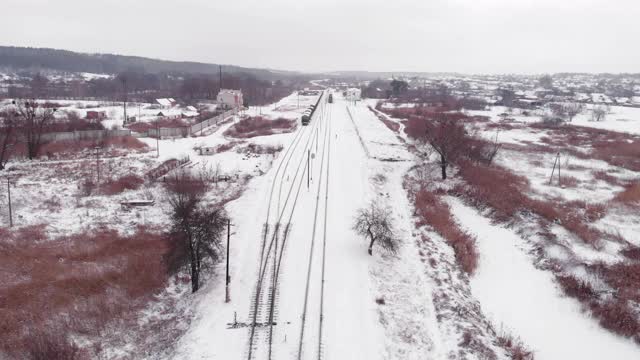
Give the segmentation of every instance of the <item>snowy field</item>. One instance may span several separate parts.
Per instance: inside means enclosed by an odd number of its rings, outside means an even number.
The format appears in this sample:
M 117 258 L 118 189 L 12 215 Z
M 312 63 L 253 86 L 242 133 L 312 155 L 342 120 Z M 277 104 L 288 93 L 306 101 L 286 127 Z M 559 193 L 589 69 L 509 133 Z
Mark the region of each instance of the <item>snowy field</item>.
M 285 359 L 515 359 L 510 339 L 533 351 L 536 359 L 632 359 L 640 357 L 640 346 L 603 328 L 575 299 L 564 295 L 552 270 L 553 266 L 586 281 L 595 281 L 587 265 L 608 266 L 624 262 L 625 243 L 609 235 L 596 246 L 587 245 L 558 221 L 541 226 L 536 218 L 521 214 L 507 222 L 497 222 L 489 209 L 448 193 L 464 183 L 454 167 L 450 180 L 440 182 L 433 162 L 418 158 L 402 122 L 369 109 L 373 101 L 349 102 L 334 92 L 334 103 L 322 101 L 308 127 L 299 123 L 293 132 L 242 139 L 228 137 L 224 134 L 240 120 L 240 115 L 200 136 L 171 139 L 139 138 L 145 147 L 135 150 L 105 149 L 99 161 L 103 183 L 128 175 L 143 176 L 169 159 L 189 159 L 183 167 L 195 173 L 208 169 L 231 179 L 213 186 L 207 197 L 208 204 L 225 203 L 232 220 L 230 255 L 230 302 L 225 302 L 224 262 L 217 264 L 198 293 L 189 295 L 185 283 L 173 278 L 141 314 L 141 325 L 175 316 L 174 337 L 158 352 L 136 353 L 140 339 L 117 342 L 103 354 L 110 359 L 142 358 L 155 359 Z M 627 165 L 612 165 L 607 158 L 588 158 L 591 148 L 573 144 L 559 146 L 555 130 L 532 126 L 537 116 L 510 115 L 515 121 L 497 128 L 504 108 L 494 107 L 490 112 L 471 112 L 491 119 L 470 124 L 487 140 L 497 138 L 504 145 L 494 163 L 526 179 L 525 196 L 538 201 L 576 207 L 579 202 L 602 206 L 607 210 L 589 226 L 607 231 L 613 229 L 636 246 L 640 224 L 615 197 L 640 175 Z M 51 237 L 90 231 L 108 226 L 123 234 L 133 234 L 140 225 L 168 230 L 170 210 L 162 183 L 155 182 L 111 195 L 98 192 L 82 195 L 81 181 L 97 177 L 96 151 L 88 150 L 73 155 L 47 160 L 9 162 L 9 168 L 18 175 L 12 185 L 14 220 L 19 227 L 43 224 Z M 479 258 L 476 272 L 469 274 L 460 267 L 455 250 L 435 228 L 421 224 L 411 193 L 418 182 L 440 195 L 460 229 L 474 238 Z M 397 254 L 387 253 L 375 245 L 372 257 L 367 252 L 367 241 L 352 230 L 356 211 L 372 202 L 391 210 L 399 244 Z M 304 110 L 318 98 L 291 95 L 272 105 L 248 108 L 244 115 L 298 120 Z M 594 123 L 581 114 L 572 123 L 640 135 L 640 112 L 614 106 L 604 122 Z M 573 183 L 548 183 L 558 147 L 564 176 Z M 155 206 L 124 210 L 119 202 L 139 199 L 155 200 Z M 0 218 L 7 219 L 6 194 L 0 194 Z M 212 155 L 200 155 L 199 148 L 229 147 Z M 257 146 L 273 150 L 262 153 L 251 151 Z M 395 132 L 383 120 L 398 124 Z M 118 106 L 99 108 L 117 112 Z

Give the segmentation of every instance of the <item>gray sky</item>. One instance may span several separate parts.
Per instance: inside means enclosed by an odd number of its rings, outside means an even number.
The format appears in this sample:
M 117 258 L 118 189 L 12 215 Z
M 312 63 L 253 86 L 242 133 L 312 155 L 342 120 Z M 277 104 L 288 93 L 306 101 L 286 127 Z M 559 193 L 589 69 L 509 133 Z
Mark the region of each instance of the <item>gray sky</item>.
M 177 60 L 185 60 L 304 71 L 359 70 L 380 71 L 451 71 L 477 73 L 612 72 L 640 72 L 640 25 L 636 22 L 640 15 L 640 0 L 302 0 L 109 0 L 2 0 L 3 16 L 0 22 L 0 45 L 8 45 L 58 48 L 86 52 L 105 52 Z

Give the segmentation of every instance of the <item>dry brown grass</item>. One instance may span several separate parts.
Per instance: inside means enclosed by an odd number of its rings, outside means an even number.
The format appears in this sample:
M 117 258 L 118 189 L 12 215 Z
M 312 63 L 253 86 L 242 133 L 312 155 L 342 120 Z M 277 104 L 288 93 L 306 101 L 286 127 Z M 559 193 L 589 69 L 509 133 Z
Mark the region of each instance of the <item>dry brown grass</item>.
M 3 230 L 0 246 L 0 271 L 3 280 L 0 284 L 0 301 L 2 308 L 0 315 L 0 349 L 5 349 L 19 358 L 28 350 L 28 341 L 34 329 L 45 329 L 52 325 L 69 333 L 85 335 L 98 338 L 116 323 L 134 321 L 133 312 L 141 308 L 149 300 L 150 295 L 162 289 L 168 277 L 168 267 L 165 258 L 172 248 L 172 243 L 162 234 L 151 232 L 141 228 L 133 236 L 122 236 L 111 230 L 76 235 L 47 240 L 42 227 L 31 227 L 11 231 Z
M 623 191 L 619 193 L 614 197 L 614 201 L 628 205 L 636 206 L 640 205 L 640 182 L 636 182 L 629 185 L 627 185 Z
M 237 138 L 250 138 L 260 136 L 264 136 L 289 132 L 294 131 L 297 127 L 297 121 L 280 118 L 272 120 L 258 116 L 256 117 L 249 117 L 241 120 L 225 131 L 224 135 L 227 136 Z

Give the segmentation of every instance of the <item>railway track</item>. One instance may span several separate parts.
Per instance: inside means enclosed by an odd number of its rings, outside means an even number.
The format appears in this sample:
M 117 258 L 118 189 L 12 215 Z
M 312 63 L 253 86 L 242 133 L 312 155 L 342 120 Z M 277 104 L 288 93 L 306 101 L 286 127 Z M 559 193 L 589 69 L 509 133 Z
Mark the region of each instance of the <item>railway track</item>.
M 278 282 L 283 255 L 290 228 L 291 221 L 303 182 L 303 174 L 307 170 L 308 162 L 304 158 L 305 151 L 313 146 L 314 134 L 322 119 L 322 112 L 316 112 L 311 126 L 303 128 L 296 136 L 291 147 L 287 151 L 280 162 L 273 179 L 269 196 L 267 214 L 263 229 L 258 274 L 250 311 L 249 312 L 250 320 L 247 359 L 255 359 L 259 340 L 258 329 L 268 327 L 268 345 L 267 358 L 271 360 L 273 352 L 272 347 L 275 320 L 277 313 Z M 286 193 L 285 201 L 281 208 L 282 192 L 290 162 L 300 147 L 306 132 L 306 139 L 298 160 L 295 173 Z M 295 195 L 281 240 L 279 236 L 283 217 L 297 183 Z M 278 187 L 276 214 L 274 229 L 270 229 L 271 214 L 274 201 L 275 188 Z M 271 280 L 267 284 L 267 278 Z
M 318 325 L 317 352 L 317 359 L 320 360 L 323 354 L 323 348 L 322 335 L 324 316 L 324 290 L 326 259 L 327 210 L 328 206 L 329 182 L 330 157 L 331 149 L 331 111 L 329 108 L 327 119 L 325 122 L 325 131 L 320 169 L 320 177 L 325 176 L 324 185 L 325 185 L 324 200 L 325 205 L 324 209 L 323 230 L 320 277 L 320 300 Z M 321 203 L 322 178 L 318 183 L 311 243 L 309 252 L 304 302 L 301 319 L 300 334 L 298 345 L 297 360 L 303 359 L 306 323 L 308 311 L 309 296 L 309 292 L 312 281 L 312 272 L 314 256 L 314 248 L 316 237 L 316 231 L 319 217 L 318 213 Z M 326 167 L 324 167 L 325 160 L 326 155 Z M 322 169 L 325 169 L 323 174 Z

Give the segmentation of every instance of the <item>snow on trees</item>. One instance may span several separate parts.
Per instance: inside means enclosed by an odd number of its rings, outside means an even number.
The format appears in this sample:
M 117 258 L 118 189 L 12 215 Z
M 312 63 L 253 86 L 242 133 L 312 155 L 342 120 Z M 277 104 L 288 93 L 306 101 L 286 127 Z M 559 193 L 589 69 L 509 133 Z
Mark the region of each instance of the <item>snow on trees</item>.
M 396 238 L 391 209 L 380 206 L 378 201 L 372 201 L 367 207 L 359 209 L 356 216 L 353 228 L 359 235 L 369 239 L 368 253 L 372 256 L 372 249 L 375 242 L 385 250 L 391 253 L 396 253 L 398 246 L 398 239 Z

